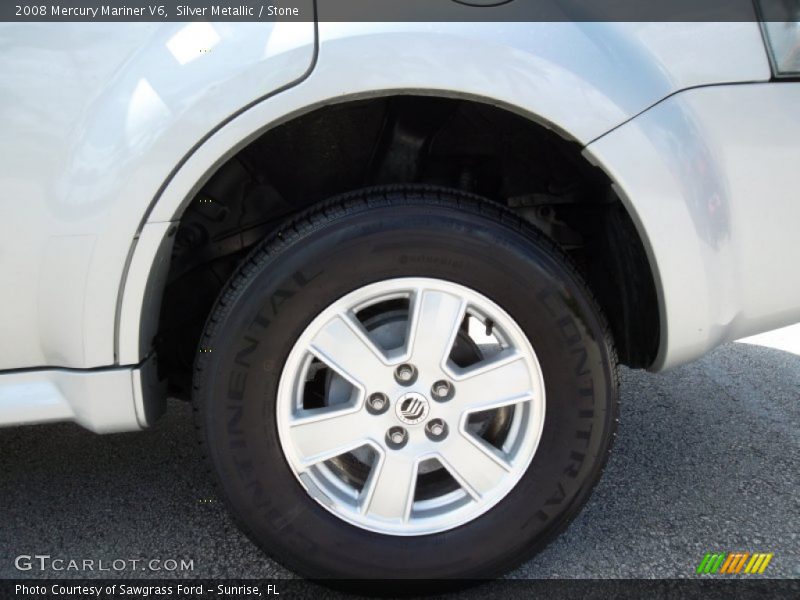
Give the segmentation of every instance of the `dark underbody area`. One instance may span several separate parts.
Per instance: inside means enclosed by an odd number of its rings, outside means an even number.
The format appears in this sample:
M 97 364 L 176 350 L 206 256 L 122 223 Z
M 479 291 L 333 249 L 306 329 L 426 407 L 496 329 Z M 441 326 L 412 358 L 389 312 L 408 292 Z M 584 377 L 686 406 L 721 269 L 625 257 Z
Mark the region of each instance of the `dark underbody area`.
M 535 225 L 567 252 L 591 289 L 610 324 L 621 362 L 632 367 L 647 367 L 655 357 L 659 336 L 657 300 L 652 274 L 640 239 L 626 210 L 605 174 L 585 161 L 579 145 L 527 117 L 472 100 L 416 96 L 394 96 L 353 101 L 322 107 L 269 129 L 223 164 L 206 182 L 183 214 L 175 239 L 168 280 L 164 294 L 156 346 L 161 375 L 168 379 L 172 394 L 186 397 L 201 330 L 220 289 L 248 252 L 261 239 L 306 208 L 338 194 L 376 185 L 435 185 L 474 193 L 507 207 Z

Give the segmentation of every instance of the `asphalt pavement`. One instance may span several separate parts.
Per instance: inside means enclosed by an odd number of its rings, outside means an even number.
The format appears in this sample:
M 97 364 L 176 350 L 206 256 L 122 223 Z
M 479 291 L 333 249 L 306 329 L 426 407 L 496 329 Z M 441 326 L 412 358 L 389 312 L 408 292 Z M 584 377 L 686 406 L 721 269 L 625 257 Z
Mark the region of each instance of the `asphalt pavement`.
M 607 469 L 587 506 L 564 534 L 539 555 L 511 575 L 520 578 L 690 578 L 705 552 L 757 551 L 775 553 L 765 576 L 800 578 L 800 328 L 785 342 L 768 347 L 739 343 L 725 345 L 698 362 L 659 375 L 623 370 L 621 420 L 616 445 Z M 198 452 L 189 406 L 172 400 L 167 414 L 152 431 L 98 437 L 70 423 L 0 429 L 0 578 L 39 577 L 153 577 L 256 578 L 291 577 L 290 573 L 260 553 L 236 528 L 215 496 Z M 15 567 L 16 556 L 39 554 L 56 558 L 104 561 L 123 559 L 192 560 L 192 570 L 152 571 L 139 567 L 120 571 L 58 572 L 20 571 Z

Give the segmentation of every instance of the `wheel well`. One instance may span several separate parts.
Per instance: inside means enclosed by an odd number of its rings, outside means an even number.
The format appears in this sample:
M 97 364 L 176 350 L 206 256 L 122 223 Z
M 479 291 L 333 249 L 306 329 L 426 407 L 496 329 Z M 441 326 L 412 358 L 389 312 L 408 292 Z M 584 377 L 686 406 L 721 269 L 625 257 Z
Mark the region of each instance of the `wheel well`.
M 499 107 L 471 100 L 407 95 L 344 102 L 320 108 L 268 130 L 223 164 L 193 198 L 182 217 L 176 235 L 161 311 L 156 345 L 161 374 L 169 380 L 173 393 L 187 392 L 191 368 L 204 322 L 222 286 L 251 247 L 294 213 L 335 194 L 372 185 L 392 183 L 429 183 L 476 193 L 504 204 L 540 228 L 570 255 L 595 294 L 610 323 L 621 362 L 634 367 L 650 366 L 658 348 L 659 320 L 655 286 L 643 245 L 629 216 L 604 173 L 584 160 L 579 145 L 526 118 Z

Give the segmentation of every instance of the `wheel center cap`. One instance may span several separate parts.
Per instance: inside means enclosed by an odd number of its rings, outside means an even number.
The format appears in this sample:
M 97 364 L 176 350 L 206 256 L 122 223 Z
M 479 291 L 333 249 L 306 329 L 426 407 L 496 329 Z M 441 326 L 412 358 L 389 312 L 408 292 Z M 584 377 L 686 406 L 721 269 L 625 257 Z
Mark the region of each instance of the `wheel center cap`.
M 424 421 L 427 417 L 429 413 L 429 402 L 423 395 L 416 392 L 408 392 L 400 397 L 395 404 L 395 409 L 396 415 L 401 422 L 408 425 L 415 425 Z

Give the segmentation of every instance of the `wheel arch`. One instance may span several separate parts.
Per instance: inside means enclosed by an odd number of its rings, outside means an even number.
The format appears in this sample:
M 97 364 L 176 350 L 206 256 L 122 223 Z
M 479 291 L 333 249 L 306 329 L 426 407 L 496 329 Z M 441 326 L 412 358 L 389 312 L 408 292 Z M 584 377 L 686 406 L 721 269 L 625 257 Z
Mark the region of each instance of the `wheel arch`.
M 522 107 L 507 104 L 494 98 L 452 92 L 444 94 L 437 89 L 413 90 L 383 89 L 322 100 L 286 111 L 277 110 L 286 102 L 274 102 L 265 112 L 261 106 L 250 108 L 211 136 L 189 156 L 164 186 L 140 231 L 136 246 L 132 252 L 118 313 L 117 350 L 121 364 L 138 362 L 152 351 L 152 340 L 158 329 L 158 318 L 167 278 L 175 235 L 191 202 L 216 173 L 243 149 L 283 125 L 291 126 L 300 119 L 331 107 L 339 107 L 358 103 L 408 97 L 470 103 L 513 115 L 541 131 L 548 131 L 579 151 L 584 147 L 561 128 Z M 636 285 L 652 286 L 654 270 L 646 264 L 643 280 Z M 652 358 L 645 349 L 641 356 L 628 362 L 638 366 L 648 366 L 647 361 Z M 656 322 L 642 329 L 657 336 L 660 323 Z M 616 341 L 624 349 L 632 344 L 632 339 Z M 273 118 L 266 119 L 264 113 L 271 112 Z M 287 90 L 282 95 L 291 95 L 293 90 Z M 636 238 L 635 243 L 641 245 L 643 240 Z

